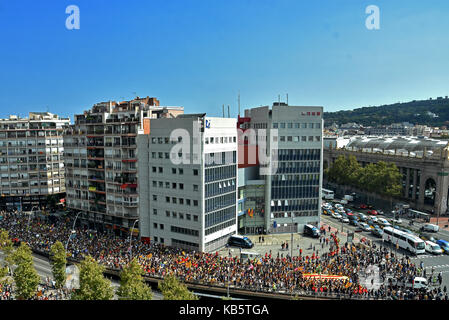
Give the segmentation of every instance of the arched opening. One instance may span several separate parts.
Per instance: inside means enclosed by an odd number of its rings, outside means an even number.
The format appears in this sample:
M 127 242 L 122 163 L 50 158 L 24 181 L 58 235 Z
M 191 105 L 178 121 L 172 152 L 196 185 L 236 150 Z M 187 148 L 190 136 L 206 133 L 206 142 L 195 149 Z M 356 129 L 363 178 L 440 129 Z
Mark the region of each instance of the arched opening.
M 428 178 L 425 183 L 424 196 L 424 203 L 429 205 L 434 206 L 435 202 L 436 184 L 435 180 L 432 178 Z

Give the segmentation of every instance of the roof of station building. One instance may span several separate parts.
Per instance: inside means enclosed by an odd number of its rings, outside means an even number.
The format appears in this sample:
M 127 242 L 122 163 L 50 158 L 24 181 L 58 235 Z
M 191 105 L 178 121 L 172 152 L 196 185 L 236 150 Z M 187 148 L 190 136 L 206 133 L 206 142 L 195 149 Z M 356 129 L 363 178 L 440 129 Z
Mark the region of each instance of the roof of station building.
M 386 136 L 382 137 L 376 136 L 356 136 L 350 138 L 344 148 L 359 149 L 369 148 L 385 150 L 396 150 L 417 151 L 421 151 L 425 150 L 429 151 L 440 150 L 447 147 L 449 142 L 448 140 L 441 140 L 424 137 L 402 136 Z

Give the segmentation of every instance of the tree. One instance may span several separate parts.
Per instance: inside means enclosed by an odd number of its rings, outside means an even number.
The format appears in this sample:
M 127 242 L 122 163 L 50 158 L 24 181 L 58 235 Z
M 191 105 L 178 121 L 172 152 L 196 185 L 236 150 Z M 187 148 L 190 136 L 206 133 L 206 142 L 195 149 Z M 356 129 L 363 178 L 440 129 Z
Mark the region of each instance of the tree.
M 116 294 L 123 300 L 152 300 L 152 295 L 151 288 L 145 283 L 142 276 L 144 273 L 144 271 L 135 258 L 134 258 L 129 265 L 125 267 L 121 273 L 121 277 L 120 286 Z
M 5 256 L 5 264 L 2 268 L 1 266 L 0 269 L 5 270 L 7 274 L 9 272 L 8 271 L 13 263 L 12 258 L 13 248 L 13 244 L 11 240 L 7 231 L 3 230 L 1 230 L 0 235 L 0 250 L 2 250 Z
M 13 253 L 13 260 L 17 267 L 14 271 L 13 277 L 17 288 L 17 296 L 21 299 L 29 299 L 33 297 L 37 291 L 37 287 L 40 281 L 40 278 L 33 266 L 33 261 L 32 252 L 30 248 L 26 243 L 22 242 L 18 249 Z
M 57 288 L 63 288 L 65 284 L 66 278 L 66 266 L 67 262 L 65 249 L 63 245 L 59 240 L 52 245 L 50 253 L 51 258 L 51 262 L 53 277 L 55 281 Z
M 80 288 L 76 291 L 72 297 L 72 299 L 77 300 L 111 300 L 114 296 L 113 288 L 110 281 L 104 278 L 103 274 L 105 267 L 98 264 L 91 256 L 87 256 L 80 264 Z
M 158 287 L 161 291 L 165 300 L 196 300 L 198 299 L 194 294 L 190 292 L 184 284 L 179 282 L 177 278 L 171 274 L 165 277 L 163 281 L 159 282 Z

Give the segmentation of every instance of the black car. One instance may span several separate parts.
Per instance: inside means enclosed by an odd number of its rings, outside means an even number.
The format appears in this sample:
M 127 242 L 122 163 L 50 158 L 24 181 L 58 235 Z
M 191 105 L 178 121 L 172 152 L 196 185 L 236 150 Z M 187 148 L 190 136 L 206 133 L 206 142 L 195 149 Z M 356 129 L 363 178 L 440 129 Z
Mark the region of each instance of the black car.
M 227 245 L 230 246 L 238 247 L 243 248 L 250 248 L 254 247 L 254 245 L 250 239 L 246 237 L 238 235 L 232 235 L 229 239 Z
M 304 227 L 304 235 L 309 236 L 316 238 L 319 238 L 320 234 L 320 231 L 315 226 L 306 224 Z

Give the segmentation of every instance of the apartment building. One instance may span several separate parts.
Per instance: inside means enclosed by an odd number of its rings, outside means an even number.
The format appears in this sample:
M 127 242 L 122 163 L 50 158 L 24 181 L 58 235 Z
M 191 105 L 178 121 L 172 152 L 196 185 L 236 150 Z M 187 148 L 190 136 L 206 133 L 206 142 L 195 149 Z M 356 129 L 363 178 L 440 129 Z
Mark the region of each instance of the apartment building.
M 64 136 L 67 200 L 67 207 L 83 213 L 78 217 L 87 228 L 114 231 L 117 235 L 129 232 L 134 223 L 138 218 L 138 176 L 137 172 L 138 156 L 136 139 L 138 130 L 149 124 L 150 119 L 174 117 L 183 113 L 183 107 L 160 106 L 158 99 L 149 97 L 143 98 L 138 97 L 132 100 L 119 102 L 111 101 L 98 103 L 82 114 L 75 115 L 75 123 L 66 130 Z M 133 232 L 137 234 L 138 224 L 135 224 L 136 228 Z
M 139 134 L 137 140 L 139 152 L 138 158 L 139 192 L 140 237 L 162 244 L 196 251 L 211 252 L 225 245 L 230 235 L 237 233 L 237 132 L 236 119 L 208 117 L 204 114 L 184 114 L 172 119 L 151 119 L 149 134 Z
M 323 119 L 323 108 L 312 106 L 291 106 L 281 102 L 276 102 L 272 107 L 266 106 L 245 110 L 245 117 L 239 119 L 239 127 L 244 131 L 239 141 L 239 153 L 248 150 L 267 156 L 264 162 L 262 157 L 258 157 L 256 162 L 247 163 L 249 158 L 239 154 L 239 168 L 244 171 L 244 179 L 240 179 L 239 187 L 240 193 L 239 229 L 251 233 L 261 233 L 302 232 L 304 224 L 311 224 L 318 225 L 320 220 L 322 173 L 323 141 L 322 137 Z M 255 141 L 247 140 L 250 129 L 255 132 L 263 130 L 263 134 Z M 260 188 L 264 188 L 264 204 L 260 204 L 263 198 Z M 258 147 L 251 150 L 251 145 Z M 265 146 L 260 144 L 265 141 Z
M 63 145 L 63 127 L 71 123 L 69 118 L 60 118 L 56 115 L 48 112 L 30 112 L 28 118 L 21 118 L 12 114 L 8 119 L 0 119 L 0 172 L 1 176 L 0 195 L 0 209 L 17 209 L 27 211 L 34 210 L 46 204 L 48 195 L 53 195 L 60 199 L 64 198 L 65 192 Z

